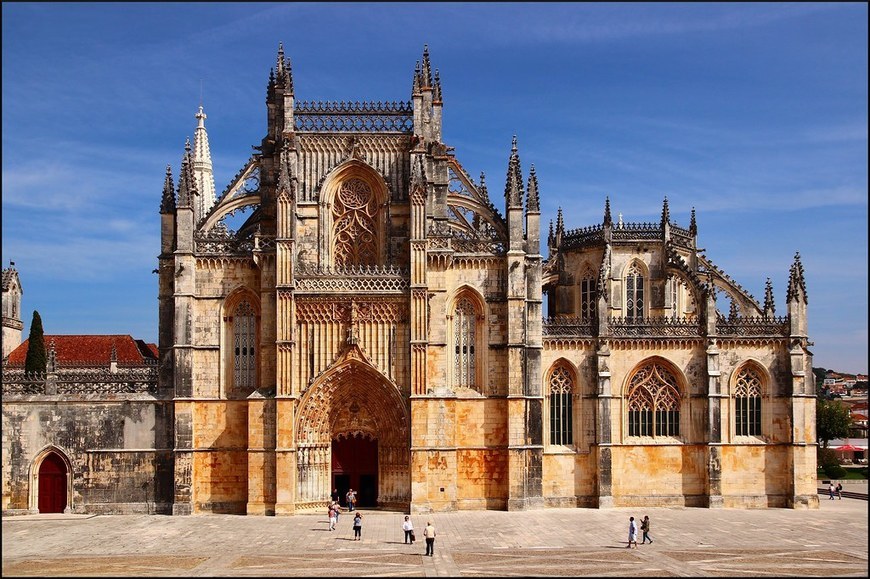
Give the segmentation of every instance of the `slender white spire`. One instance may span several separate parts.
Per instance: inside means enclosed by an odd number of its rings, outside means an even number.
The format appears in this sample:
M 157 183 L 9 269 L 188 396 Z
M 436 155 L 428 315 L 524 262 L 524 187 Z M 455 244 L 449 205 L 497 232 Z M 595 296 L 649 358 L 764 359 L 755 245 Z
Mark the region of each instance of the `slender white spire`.
M 197 221 L 201 220 L 214 205 L 216 198 L 212 163 L 208 138 L 204 122 L 207 117 L 201 104 L 195 117 L 198 121 L 194 136 L 193 169 L 199 195 L 198 199 L 194 200 Z

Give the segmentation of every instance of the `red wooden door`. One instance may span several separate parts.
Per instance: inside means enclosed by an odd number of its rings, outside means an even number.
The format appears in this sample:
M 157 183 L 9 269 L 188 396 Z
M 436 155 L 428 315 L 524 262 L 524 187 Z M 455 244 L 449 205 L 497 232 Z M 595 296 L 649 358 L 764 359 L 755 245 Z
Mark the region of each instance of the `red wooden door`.
M 63 461 L 57 454 L 51 453 L 43 461 L 39 470 L 38 495 L 38 508 L 40 513 L 63 513 L 67 505 L 67 476 L 66 467 Z
M 339 488 L 342 498 L 348 489 L 341 490 L 343 486 L 349 486 L 357 492 L 357 505 L 363 507 L 373 507 L 377 505 L 377 483 L 378 461 L 377 440 L 368 439 L 360 435 L 335 438 L 332 444 L 332 456 L 333 488 Z

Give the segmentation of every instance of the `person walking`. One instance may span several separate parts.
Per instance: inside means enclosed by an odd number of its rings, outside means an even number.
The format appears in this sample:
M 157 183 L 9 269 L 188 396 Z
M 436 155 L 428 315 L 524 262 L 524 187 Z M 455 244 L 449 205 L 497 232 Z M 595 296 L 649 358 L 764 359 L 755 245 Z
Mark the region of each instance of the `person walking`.
M 636 539 L 637 533 L 637 526 L 634 517 L 630 517 L 629 529 L 628 540 L 628 544 L 626 548 L 631 548 L 633 542 L 636 549 L 638 546 Z
M 642 539 L 642 543 L 640 544 L 645 544 L 648 539 L 650 544 L 654 541 L 649 537 L 650 523 L 649 516 L 645 516 L 641 523 Z
M 354 536 L 354 540 L 361 540 L 362 515 L 358 510 L 354 517 L 353 524 Z
M 842 500 L 842 484 L 838 482 L 836 489 L 837 496 L 839 500 Z
M 431 521 L 427 521 L 427 525 L 424 530 L 423 534 L 426 542 L 426 556 L 434 556 L 434 545 L 436 533 L 434 526 L 432 525 Z
M 830 500 L 834 500 L 835 487 L 832 481 L 829 484 L 829 498 Z
M 334 531 L 336 526 L 337 520 L 337 515 L 335 507 L 335 503 L 331 503 L 328 508 L 329 531 Z
M 404 534 L 404 540 L 405 544 L 413 544 L 415 539 L 413 525 L 408 515 L 406 515 L 403 522 L 402 527 Z
M 352 512 L 355 510 L 354 507 L 356 495 L 352 488 L 346 493 L 346 498 L 348 510 Z
M 336 525 L 340 517 L 340 515 L 343 509 L 342 508 L 338 500 L 337 500 L 333 502 L 333 506 L 335 514 L 335 519 Z

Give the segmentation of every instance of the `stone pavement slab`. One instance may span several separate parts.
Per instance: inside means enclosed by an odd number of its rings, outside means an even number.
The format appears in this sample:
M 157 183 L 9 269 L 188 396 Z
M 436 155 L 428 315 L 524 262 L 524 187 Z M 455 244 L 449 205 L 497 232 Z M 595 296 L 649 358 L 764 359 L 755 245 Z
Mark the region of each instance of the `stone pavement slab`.
M 331 533 L 324 514 L 302 514 L 286 517 L 117 515 L 113 516 L 49 515 L 3 517 L 2 572 L 4 576 L 387 576 L 399 577 L 490 576 L 867 576 L 868 566 L 868 504 L 866 500 L 821 501 L 818 510 L 763 509 L 757 510 L 677 508 L 549 509 L 516 512 L 482 511 L 412 515 L 419 540 L 413 545 L 403 544 L 402 512 L 364 511 L 362 541 L 352 541 L 351 517 L 341 516 L 337 530 Z M 653 543 L 626 549 L 628 518 L 650 515 Z M 422 529 L 430 519 L 437 529 L 435 557 L 425 557 Z

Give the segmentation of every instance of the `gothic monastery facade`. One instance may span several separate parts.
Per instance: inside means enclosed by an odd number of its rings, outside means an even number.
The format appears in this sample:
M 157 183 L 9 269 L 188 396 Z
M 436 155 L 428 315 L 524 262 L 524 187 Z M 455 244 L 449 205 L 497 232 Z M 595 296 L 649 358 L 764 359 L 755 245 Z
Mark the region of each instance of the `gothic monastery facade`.
M 561 211 L 542 239 L 539 186 L 533 165 L 524 176 L 516 137 L 508 155 L 503 204 L 494 205 L 482 174 L 474 180 L 442 135 L 442 87 L 426 49 L 412 77 L 410 102 L 317 102 L 297 100 L 289 61 L 281 48 L 268 82 L 266 135 L 223 193 L 216 195 L 202 106 L 192 146 L 186 146 L 177 183 L 168 167 L 162 199 L 159 268 L 159 380 L 152 392 L 137 395 L 144 419 L 120 421 L 120 429 L 149 425 L 153 438 L 139 436 L 136 461 L 114 460 L 118 479 L 135 470 L 157 512 L 279 515 L 324 508 L 332 490 L 356 489 L 361 505 L 416 512 L 580 506 L 817 507 L 814 382 L 807 334 L 806 289 L 799 255 L 791 266 L 784 315 L 776 316 L 770 281 L 761 304 L 699 250 L 694 208 L 687 228 L 672 221 L 666 198 L 659 223 L 613 222 L 609 200 L 601 200 L 602 222 L 582 229 L 566 229 Z M 76 512 L 100 511 L 88 497 L 89 466 L 99 442 L 38 440 L 24 444 L 20 469 L 38 470 L 36 455 L 48 445 L 70 464 L 69 503 Z M 32 509 L 24 489 L 9 490 L 5 434 L 3 510 Z M 121 490 L 107 512 L 141 511 L 133 489 Z M 39 396 L 19 394 L 18 404 L 39 404 Z

